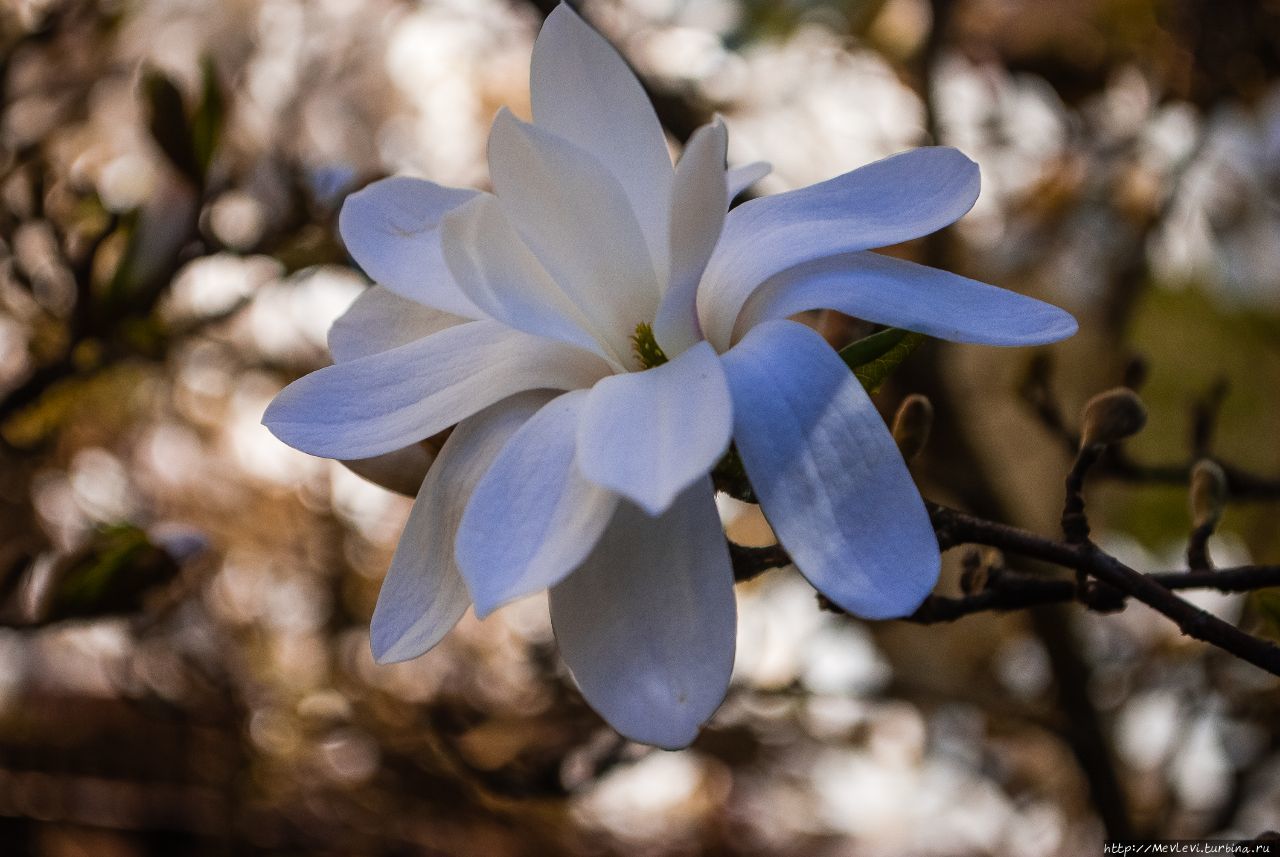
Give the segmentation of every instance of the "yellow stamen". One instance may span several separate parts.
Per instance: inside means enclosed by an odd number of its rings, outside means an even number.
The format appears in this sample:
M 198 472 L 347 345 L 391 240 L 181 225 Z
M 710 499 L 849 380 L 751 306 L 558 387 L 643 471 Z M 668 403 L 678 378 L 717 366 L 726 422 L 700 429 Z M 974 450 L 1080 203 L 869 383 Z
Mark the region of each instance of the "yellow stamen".
M 635 333 L 631 337 L 633 351 L 644 370 L 665 364 L 669 360 L 655 339 L 651 325 L 643 322 L 636 325 Z

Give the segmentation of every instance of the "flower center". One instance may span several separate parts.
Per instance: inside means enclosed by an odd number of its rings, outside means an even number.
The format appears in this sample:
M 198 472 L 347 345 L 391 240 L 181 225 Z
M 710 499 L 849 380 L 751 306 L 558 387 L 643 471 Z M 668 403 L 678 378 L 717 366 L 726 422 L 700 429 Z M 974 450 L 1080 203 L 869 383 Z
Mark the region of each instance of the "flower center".
M 668 358 L 656 340 L 651 325 L 647 323 L 642 322 L 637 325 L 634 333 L 631 337 L 632 350 L 643 369 L 650 369 L 661 365 L 667 362 Z

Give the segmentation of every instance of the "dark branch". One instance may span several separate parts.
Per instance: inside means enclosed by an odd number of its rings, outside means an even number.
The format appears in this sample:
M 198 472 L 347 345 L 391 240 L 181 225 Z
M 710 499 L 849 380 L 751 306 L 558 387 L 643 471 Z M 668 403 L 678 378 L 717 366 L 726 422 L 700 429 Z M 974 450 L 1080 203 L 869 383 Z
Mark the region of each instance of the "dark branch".
M 1242 592 L 1280 585 L 1280 565 L 1260 565 L 1218 570 L 1171 571 L 1152 574 L 1139 573 L 1087 541 L 1075 544 L 1048 538 L 932 503 L 929 508 L 941 550 L 964 544 L 976 544 L 999 548 L 1004 554 L 1038 560 L 1086 575 L 1083 581 L 1040 578 L 1002 571 L 989 577 L 986 588 L 961 598 L 931 595 L 907 621 L 925 624 L 948 621 L 983 612 L 1016 610 L 1044 604 L 1076 602 L 1103 613 L 1122 609 L 1129 598 L 1137 599 L 1174 621 L 1184 633 L 1229 652 L 1273 674 L 1280 675 L 1280 646 L 1250 635 L 1178 597 L 1178 590 L 1202 588 L 1228 592 Z M 737 580 L 749 580 L 769 569 L 789 564 L 789 558 L 780 545 L 760 548 L 731 547 Z

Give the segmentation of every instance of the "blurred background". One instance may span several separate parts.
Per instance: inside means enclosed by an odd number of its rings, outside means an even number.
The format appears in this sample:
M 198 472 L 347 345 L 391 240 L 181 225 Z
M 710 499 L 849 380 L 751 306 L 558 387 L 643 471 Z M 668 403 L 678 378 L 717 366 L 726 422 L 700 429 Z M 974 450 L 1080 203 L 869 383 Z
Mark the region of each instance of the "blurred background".
M 267 401 L 288 381 L 327 362 L 326 328 L 368 282 L 348 260 L 334 226 L 343 195 L 380 176 L 407 172 L 450 185 L 484 186 L 487 125 L 503 103 L 527 116 L 527 58 L 547 2 L 520 0 L 3 0 L 0 32 L 0 854 L 40 857 L 233 854 L 452 855 L 1077 855 L 1097 852 L 1104 835 L 1252 837 L 1280 825 L 1280 698 L 1275 678 L 1194 642 L 1141 605 L 1105 617 L 1072 607 L 973 616 L 948 625 L 869 624 L 821 611 L 810 587 L 786 568 L 741 585 L 739 658 L 729 699 L 692 749 L 672 754 L 622 742 L 581 701 L 557 659 L 543 600 L 524 600 L 480 624 L 470 614 L 436 650 L 407 665 L 373 665 L 367 622 L 410 503 L 333 464 L 286 449 L 258 424 Z M 926 497 L 1052 535 L 1081 403 L 1119 382 L 1141 387 L 1151 424 L 1088 495 L 1097 540 L 1139 570 L 1185 568 L 1188 464 L 1211 453 L 1260 478 L 1229 506 L 1210 552 L 1222 566 L 1280 558 L 1280 84 L 1280 3 L 1151 0 L 598 0 L 582 7 L 645 77 L 676 149 L 714 111 L 728 119 L 731 163 L 773 162 L 759 194 L 810 184 L 915 144 L 956 145 L 981 164 L 985 188 L 975 211 L 947 233 L 892 251 L 1053 301 L 1078 314 L 1080 335 L 1043 352 L 926 343 L 876 397 L 887 415 L 908 392 L 927 393 L 938 412 L 932 442 L 913 467 Z M 1198 597 L 1198 603 L 1261 635 L 1280 633 L 1280 602 L 1265 594 Z M 769 535 L 752 508 L 724 504 L 732 535 L 759 544 Z M 839 345 L 866 331 L 847 318 L 812 319 Z M 949 552 L 941 591 L 954 594 L 964 549 Z

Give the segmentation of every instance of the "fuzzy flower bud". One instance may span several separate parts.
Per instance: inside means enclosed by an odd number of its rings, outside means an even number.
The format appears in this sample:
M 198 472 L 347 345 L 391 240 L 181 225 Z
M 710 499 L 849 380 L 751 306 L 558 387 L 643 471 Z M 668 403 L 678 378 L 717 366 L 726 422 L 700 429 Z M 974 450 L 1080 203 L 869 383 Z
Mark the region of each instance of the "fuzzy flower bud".
M 1117 387 L 1099 394 L 1090 399 L 1085 406 L 1081 436 L 1081 448 L 1113 444 L 1136 434 L 1144 428 L 1147 420 L 1147 409 L 1138 395 L 1131 388 Z
M 892 435 L 906 461 L 910 462 L 922 451 L 928 440 L 931 430 L 934 414 L 933 406 L 928 398 L 920 394 L 911 394 L 904 399 L 895 415 L 892 428 Z
M 1195 464 L 1191 472 L 1189 497 L 1192 522 L 1196 528 L 1216 526 L 1224 509 L 1227 493 L 1227 480 L 1224 470 L 1216 463 L 1207 459 L 1202 459 Z

